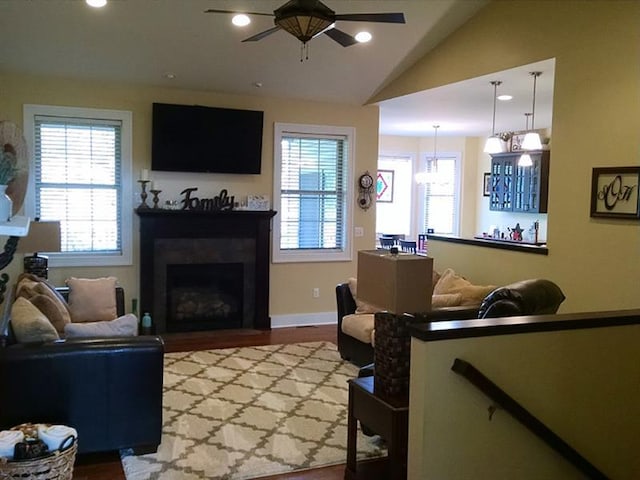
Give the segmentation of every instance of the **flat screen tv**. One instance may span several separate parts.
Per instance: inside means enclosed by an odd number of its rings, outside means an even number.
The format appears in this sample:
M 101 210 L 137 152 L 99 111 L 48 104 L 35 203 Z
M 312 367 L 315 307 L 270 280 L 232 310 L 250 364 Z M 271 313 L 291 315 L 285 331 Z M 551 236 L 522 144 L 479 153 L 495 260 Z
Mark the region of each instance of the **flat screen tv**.
M 262 138 L 263 132 L 263 111 L 257 111 L 212 107 L 153 103 L 152 124 L 152 170 L 157 171 L 247 174 L 259 174 L 261 170 Z

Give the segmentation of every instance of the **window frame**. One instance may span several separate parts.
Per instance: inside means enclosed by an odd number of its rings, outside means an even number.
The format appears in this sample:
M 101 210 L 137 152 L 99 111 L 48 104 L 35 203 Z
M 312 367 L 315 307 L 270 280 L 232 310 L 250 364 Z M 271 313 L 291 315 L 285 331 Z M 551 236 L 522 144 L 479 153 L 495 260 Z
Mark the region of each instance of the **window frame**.
M 351 261 L 353 257 L 351 232 L 353 221 L 353 172 L 355 160 L 355 128 L 351 127 L 281 123 L 275 122 L 274 127 L 274 145 L 273 206 L 277 213 L 274 219 L 272 231 L 272 263 L 278 263 Z M 328 251 L 288 249 L 284 250 L 280 248 L 281 229 L 281 202 L 282 150 L 281 145 L 282 137 L 297 134 L 304 136 L 346 136 L 346 157 L 343 206 L 344 212 L 342 225 L 343 231 L 344 245 L 342 249 Z
M 462 158 L 460 152 L 438 152 L 436 157 L 439 161 L 445 159 L 453 159 L 455 163 L 455 175 L 453 217 L 453 232 L 433 232 L 437 234 L 453 235 L 455 236 L 459 235 L 461 222 L 461 204 L 462 206 L 461 198 L 462 192 L 461 188 L 462 182 Z M 418 185 L 416 191 L 416 199 L 418 208 L 416 210 L 416 225 L 418 233 L 426 233 L 424 222 L 426 213 L 424 197 L 426 196 L 426 185 Z M 420 155 L 419 171 L 426 171 L 427 163 L 435 158 L 433 153 L 429 153 Z
M 53 267 L 97 266 L 132 266 L 132 220 L 133 216 L 132 165 L 132 115 L 131 111 L 91 108 L 25 104 L 23 108 L 24 129 L 25 137 L 30 154 L 29 163 L 30 172 L 35 172 L 35 116 L 66 117 L 70 119 L 101 119 L 121 122 L 121 149 L 120 202 L 121 208 L 120 217 L 121 253 L 107 254 L 102 252 L 90 253 L 72 253 L 64 252 L 48 253 L 49 265 Z M 31 218 L 35 218 L 36 207 L 35 186 L 35 175 L 29 175 L 27 193 L 25 197 L 25 214 Z

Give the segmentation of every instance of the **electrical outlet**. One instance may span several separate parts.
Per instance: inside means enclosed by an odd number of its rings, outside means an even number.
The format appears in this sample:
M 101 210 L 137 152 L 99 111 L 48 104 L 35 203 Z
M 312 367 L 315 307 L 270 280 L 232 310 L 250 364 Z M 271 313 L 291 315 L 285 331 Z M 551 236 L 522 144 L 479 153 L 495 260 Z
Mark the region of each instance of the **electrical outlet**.
M 314 287 L 316 288 L 313 288 L 313 294 L 312 292 L 313 298 L 319 298 L 320 296 L 320 291 L 318 287 Z

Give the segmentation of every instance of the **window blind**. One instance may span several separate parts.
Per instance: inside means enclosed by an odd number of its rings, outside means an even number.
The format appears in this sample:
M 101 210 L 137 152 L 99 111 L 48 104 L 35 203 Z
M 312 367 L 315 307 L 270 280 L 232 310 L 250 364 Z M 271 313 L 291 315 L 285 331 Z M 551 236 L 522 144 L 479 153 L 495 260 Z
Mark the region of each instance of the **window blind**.
M 422 231 L 426 232 L 430 227 L 435 233 L 446 234 L 457 234 L 458 228 L 458 219 L 459 175 L 458 162 L 456 158 L 446 158 L 437 157 L 437 171 L 432 157 L 426 160 L 426 171 L 432 175 L 430 181 L 424 185 L 423 206 Z
M 280 194 L 281 200 L 280 249 L 285 250 L 340 250 L 344 248 L 345 236 L 344 226 L 345 202 L 346 137 L 338 136 L 290 135 L 282 135 L 281 146 L 281 173 Z
M 110 254 L 122 252 L 121 228 L 122 224 L 122 208 L 120 204 L 122 196 L 121 122 L 116 120 L 68 118 L 36 115 L 34 120 L 35 138 L 35 202 L 36 214 L 42 220 L 61 220 L 61 250 L 65 252 Z

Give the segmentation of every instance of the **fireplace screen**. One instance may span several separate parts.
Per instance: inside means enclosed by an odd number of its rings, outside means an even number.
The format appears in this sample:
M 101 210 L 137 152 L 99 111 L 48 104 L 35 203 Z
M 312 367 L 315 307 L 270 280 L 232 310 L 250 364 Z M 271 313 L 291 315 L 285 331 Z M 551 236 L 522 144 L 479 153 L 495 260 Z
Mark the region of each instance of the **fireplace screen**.
M 243 316 L 243 263 L 208 263 L 206 264 L 189 264 L 167 265 L 167 332 L 241 328 Z

